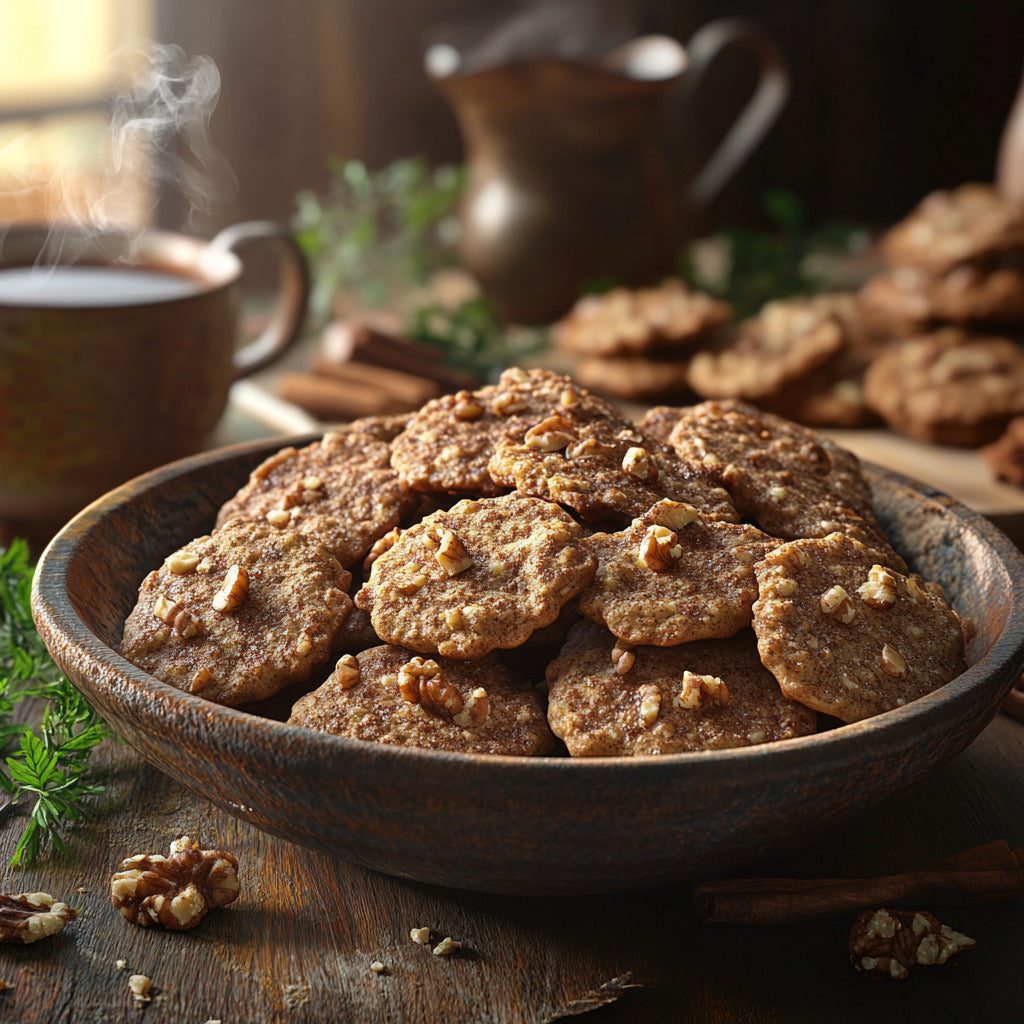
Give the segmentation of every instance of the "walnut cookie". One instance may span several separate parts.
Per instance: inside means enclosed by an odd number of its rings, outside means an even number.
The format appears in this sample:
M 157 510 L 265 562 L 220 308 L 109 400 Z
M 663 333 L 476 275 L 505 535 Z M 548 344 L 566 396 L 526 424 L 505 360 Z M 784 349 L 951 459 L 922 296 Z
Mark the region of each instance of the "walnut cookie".
M 280 530 L 267 522 L 235 520 L 210 535 L 193 540 L 171 555 L 142 582 L 137 603 L 125 622 L 120 651 L 125 658 L 164 682 L 228 707 L 268 698 L 290 683 L 304 681 L 329 658 L 333 641 L 353 603 L 346 592 L 351 578 L 334 557 L 313 539 L 297 532 Z
M 493 656 L 470 661 L 425 658 L 400 647 L 382 645 L 341 659 L 327 681 L 318 689 L 300 698 L 294 705 L 289 723 L 328 733 L 379 742 L 453 751 L 527 756 L 549 753 L 556 744 L 536 692 L 518 675 Z
M 815 712 L 783 696 L 777 682 L 760 662 L 753 637 L 747 629 L 731 639 L 692 642 L 672 647 L 638 647 L 631 650 L 628 670 L 622 674 L 615 638 L 594 622 L 584 622 L 575 627 L 560 654 L 548 667 L 549 704 L 548 717 L 554 734 L 563 740 L 572 756 L 654 755 L 754 745 L 814 733 L 817 724 Z
M 563 607 L 593 578 L 595 561 L 583 543 L 583 528 L 556 504 L 515 493 L 492 498 L 464 499 L 448 510 L 438 510 L 396 536 L 393 544 L 373 561 L 369 578 L 354 598 L 358 607 L 369 611 L 374 629 L 384 641 L 420 652 L 458 658 L 480 658 L 494 649 L 519 647 L 535 631 L 555 621 Z
M 363 430 L 356 421 L 351 431 L 326 433 L 323 438 L 300 449 L 288 446 L 267 459 L 253 471 L 247 483 L 218 512 L 217 527 L 232 519 L 263 519 L 277 527 L 293 529 L 316 538 L 347 568 L 360 559 L 378 538 L 394 527 L 415 507 L 418 498 L 401 483 L 390 465 L 390 448 L 386 442 L 375 439 L 369 422 Z
M 618 533 L 596 533 L 587 542 L 598 561 L 594 581 L 578 596 L 577 603 L 582 613 L 607 627 L 617 637 L 631 644 L 667 646 L 696 640 L 727 637 L 750 625 L 752 604 L 758 593 L 753 567 L 773 540 L 752 526 L 707 520 L 691 505 L 665 500 Z
M 907 576 L 878 564 L 864 545 L 839 533 L 827 537 L 794 541 L 777 547 L 755 566 L 760 595 L 753 607 L 753 623 L 762 662 L 777 677 L 784 694 L 810 707 L 848 723 L 899 707 L 947 683 L 966 668 L 964 624 L 936 586 L 915 575 Z

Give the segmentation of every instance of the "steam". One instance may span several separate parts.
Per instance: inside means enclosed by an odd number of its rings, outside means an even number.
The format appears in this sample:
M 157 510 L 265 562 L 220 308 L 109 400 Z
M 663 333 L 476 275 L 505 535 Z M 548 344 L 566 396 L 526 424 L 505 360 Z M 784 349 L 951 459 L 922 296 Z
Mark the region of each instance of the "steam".
M 141 158 L 155 192 L 176 191 L 187 212 L 182 228 L 191 230 L 202 216 L 208 215 L 217 201 L 238 185 L 232 170 L 210 141 L 210 121 L 219 97 L 221 83 L 218 68 L 208 56 L 188 57 L 178 45 L 153 46 L 127 63 L 138 65 L 129 89 L 115 101 L 111 119 L 111 171 L 115 179 L 138 171 Z
M 177 45 L 140 44 L 111 55 L 111 66 L 120 70 L 121 82 L 110 102 L 107 128 L 98 148 L 78 152 L 58 165 L 51 158 L 44 166 L 31 159 L 33 132 L 24 133 L 0 150 L 0 166 L 6 173 L 0 188 L 5 198 L 38 209 L 45 196 L 45 221 L 50 227 L 73 226 L 82 251 L 69 251 L 67 239 L 54 230 L 43 260 L 48 263 L 67 261 L 83 255 L 102 232 L 113 230 L 135 235 L 155 222 L 158 206 L 167 227 L 188 232 L 201 232 L 203 220 L 238 188 L 235 174 L 211 141 L 210 122 L 220 95 L 220 73 L 209 56 L 190 57 Z M 174 223 L 167 223 L 167 210 L 174 212 Z

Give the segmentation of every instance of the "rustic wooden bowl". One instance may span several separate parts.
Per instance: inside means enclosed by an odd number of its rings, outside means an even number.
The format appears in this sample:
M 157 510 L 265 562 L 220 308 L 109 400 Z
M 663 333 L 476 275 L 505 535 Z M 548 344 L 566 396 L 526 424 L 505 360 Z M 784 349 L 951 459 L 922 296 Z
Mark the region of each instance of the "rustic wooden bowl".
M 127 662 L 115 650 L 142 577 L 177 546 L 210 530 L 217 507 L 241 485 L 254 465 L 284 442 L 238 446 L 182 460 L 133 480 L 87 507 L 54 538 L 40 559 L 32 597 L 37 626 L 54 659 L 113 729 L 159 769 L 217 805 L 267 831 L 381 872 L 450 887 L 489 892 L 590 892 L 637 889 L 733 870 L 817 840 L 854 822 L 882 801 L 905 793 L 967 746 L 992 717 L 1024 666 L 1024 557 L 982 516 L 939 493 L 879 468 L 867 466 L 880 514 L 897 547 L 924 577 L 942 582 L 953 604 L 976 623 L 966 672 L 932 694 L 869 720 L 808 737 L 743 749 L 630 759 L 517 758 L 422 751 L 318 734 L 240 710 L 221 707 L 163 684 Z

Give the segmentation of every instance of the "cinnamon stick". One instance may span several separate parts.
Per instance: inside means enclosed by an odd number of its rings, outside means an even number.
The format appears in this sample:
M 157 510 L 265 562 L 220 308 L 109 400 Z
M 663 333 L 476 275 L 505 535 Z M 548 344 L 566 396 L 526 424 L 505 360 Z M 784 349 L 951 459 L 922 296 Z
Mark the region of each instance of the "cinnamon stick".
M 342 422 L 365 416 L 409 412 L 414 406 L 397 398 L 385 390 L 358 383 L 311 373 L 292 373 L 282 376 L 278 385 L 279 397 L 298 406 L 319 420 L 326 422 Z
M 322 362 L 338 365 L 352 362 L 401 371 L 436 382 L 445 392 L 477 387 L 478 382 L 472 375 L 450 368 L 443 363 L 437 351 L 402 336 L 400 324 L 397 318 L 383 312 L 375 314 L 367 313 L 336 321 L 328 325 L 321 335 L 319 357 Z
M 864 879 L 793 879 L 749 878 L 710 880 L 694 886 L 694 903 L 699 916 L 708 921 L 743 924 L 771 924 L 845 915 L 883 906 L 918 906 L 978 902 L 1024 896 L 1024 849 L 1013 850 L 1002 840 L 962 852 L 927 868 L 900 874 Z
M 314 373 L 350 384 L 384 392 L 396 402 L 404 403 L 410 409 L 418 407 L 440 394 L 442 388 L 434 381 L 401 371 L 359 363 L 333 363 L 318 355 L 314 358 L 312 369 Z

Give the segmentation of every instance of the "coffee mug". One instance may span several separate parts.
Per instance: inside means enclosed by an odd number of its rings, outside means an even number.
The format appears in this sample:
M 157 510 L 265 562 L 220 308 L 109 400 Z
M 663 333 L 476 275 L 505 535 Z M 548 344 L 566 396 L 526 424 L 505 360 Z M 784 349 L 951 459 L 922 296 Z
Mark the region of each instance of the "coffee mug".
M 13 226 L 0 234 L 0 536 L 44 537 L 95 498 L 141 472 L 200 450 L 225 410 L 231 383 L 277 360 L 299 337 L 304 323 L 310 278 L 305 258 L 288 229 L 271 222 L 254 221 L 228 227 L 211 241 L 155 230 L 134 234 L 67 227 Z M 242 250 L 259 244 L 274 251 L 280 272 L 273 315 L 265 331 L 248 341 L 238 339 Z

